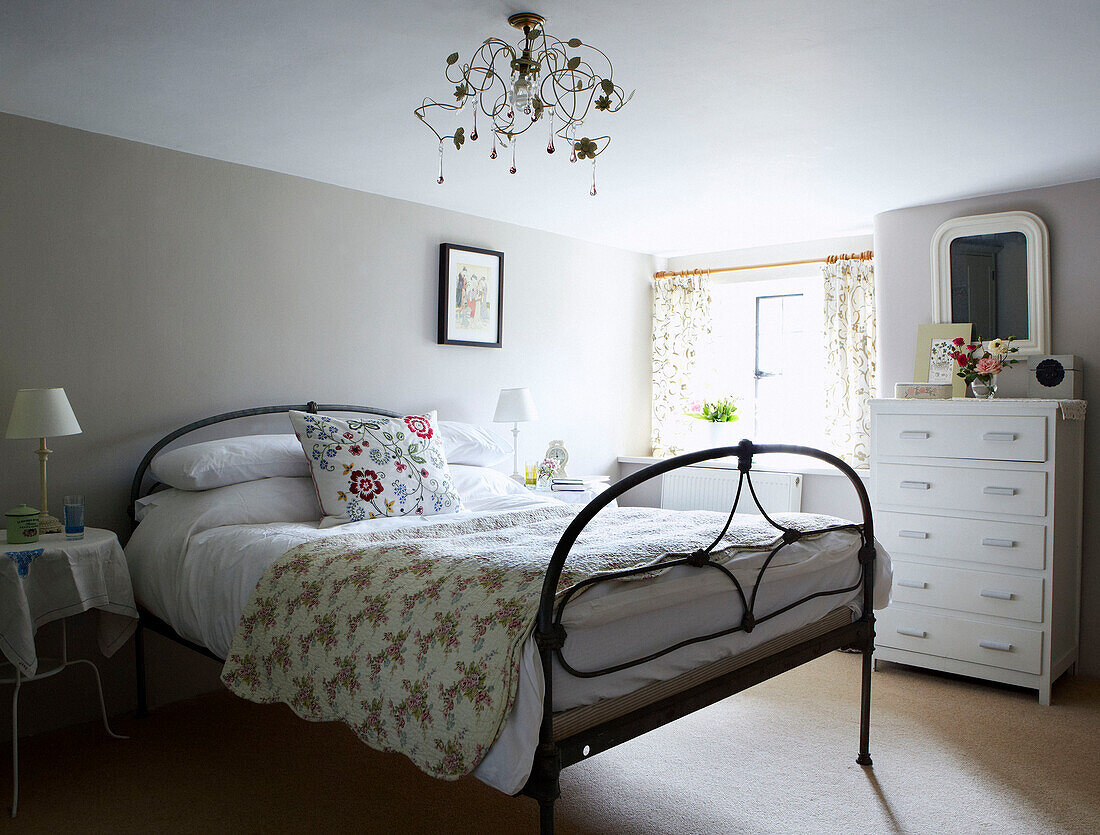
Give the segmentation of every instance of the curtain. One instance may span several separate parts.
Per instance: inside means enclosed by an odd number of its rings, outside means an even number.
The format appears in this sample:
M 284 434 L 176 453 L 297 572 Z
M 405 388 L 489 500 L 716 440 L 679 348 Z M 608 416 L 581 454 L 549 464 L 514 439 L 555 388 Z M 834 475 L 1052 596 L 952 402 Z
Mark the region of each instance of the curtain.
M 688 431 L 687 418 L 690 378 L 695 365 L 696 346 L 711 333 L 711 298 L 709 286 L 709 271 L 698 274 L 655 279 L 652 330 L 652 438 L 653 454 L 660 457 L 684 450 Z
M 825 380 L 825 436 L 828 446 L 853 467 L 869 467 L 870 399 L 876 391 L 877 326 L 874 293 L 874 267 L 869 253 L 859 256 L 830 258 L 823 268 L 824 286 Z

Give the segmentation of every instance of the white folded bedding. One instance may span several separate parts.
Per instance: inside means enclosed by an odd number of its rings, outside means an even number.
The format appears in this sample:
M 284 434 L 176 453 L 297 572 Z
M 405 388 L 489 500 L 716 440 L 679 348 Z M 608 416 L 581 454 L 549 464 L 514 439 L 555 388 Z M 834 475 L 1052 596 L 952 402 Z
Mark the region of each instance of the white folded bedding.
M 241 485 L 202 492 L 170 492 L 144 508 L 144 518 L 125 549 L 138 601 L 188 639 L 223 657 L 227 652 L 244 607 L 268 564 L 304 541 L 337 535 L 406 526 L 442 524 L 470 516 L 527 508 L 555 501 L 526 491 L 496 494 L 485 490 L 462 498 L 466 511 L 444 517 L 402 517 L 364 521 L 324 530 L 304 510 L 290 511 L 303 503 L 306 479 L 264 479 L 265 501 L 261 507 L 240 494 L 261 489 Z M 607 666 L 647 654 L 681 640 L 734 625 L 741 619 L 740 605 L 729 581 L 712 569 L 703 571 L 680 565 L 653 579 L 603 583 L 567 605 L 563 621 L 568 637 L 564 654 L 569 664 L 581 670 Z M 740 632 L 683 648 L 644 665 L 597 678 L 575 678 L 555 664 L 553 708 L 557 711 L 625 694 L 653 681 L 667 679 L 703 664 L 747 649 L 815 621 L 842 605 L 860 611 L 861 591 L 817 598 L 762 624 L 749 634 Z M 851 586 L 858 580 L 857 535 L 836 531 L 810 542 L 789 544 L 767 570 L 755 611 L 762 615 L 815 591 Z M 523 673 L 514 707 L 504 731 L 474 774 L 506 793 L 516 793 L 527 780 L 541 720 L 544 682 L 533 639 L 524 646 Z M 735 556 L 727 563 L 749 592 L 763 555 L 756 552 Z M 890 568 L 888 555 L 879 547 L 876 577 L 876 609 L 889 600 Z

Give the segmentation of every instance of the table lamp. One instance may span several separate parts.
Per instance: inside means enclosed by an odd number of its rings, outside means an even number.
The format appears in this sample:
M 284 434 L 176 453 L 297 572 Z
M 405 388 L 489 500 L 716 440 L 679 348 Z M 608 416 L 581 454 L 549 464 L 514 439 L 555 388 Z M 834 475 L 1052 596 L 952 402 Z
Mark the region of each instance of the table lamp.
M 67 398 L 63 388 L 41 388 L 37 389 L 21 389 L 17 391 L 5 437 L 11 439 L 40 438 L 40 448 L 36 451 L 40 459 L 40 472 L 41 488 L 40 507 L 41 511 L 39 529 L 40 533 L 54 533 L 63 530 L 60 521 L 47 513 L 47 459 L 51 451 L 46 445 L 46 437 L 51 437 L 78 434 L 82 431 Z
M 535 420 L 539 417 L 530 392 L 527 387 L 501 389 L 499 395 L 494 418 L 494 422 L 513 422 L 514 471 L 511 478 L 522 484 L 525 483 L 525 475 L 519 470 L 518 439 L 518 423 Z

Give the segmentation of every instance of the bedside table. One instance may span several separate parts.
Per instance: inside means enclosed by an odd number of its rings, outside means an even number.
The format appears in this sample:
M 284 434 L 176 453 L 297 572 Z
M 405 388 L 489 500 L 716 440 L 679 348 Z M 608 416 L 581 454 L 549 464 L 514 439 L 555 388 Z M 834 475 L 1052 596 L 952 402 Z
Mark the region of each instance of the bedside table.
M 138 617 L 125 557 L 114 532 L 88 527 L 82 540 L 66 540 L 63 533 L 41 535 L 39 542 L 8 546 L 5 533 L 0 532 L 0 651 L 9 663 L 0 663 L 0 683 L 15 684 L 12 705 L 13 795 L 11 817 L 16 817 L 18 798 L 18 697 L 22 684 L 56 675 L 72 665 L 87 664 L 95 675 L 103 723 L 108 735 L 122 739 L 109 726 L 98 668 L 90 659 L 69 659 L 64 618 L 91 609 L 99 609 L 98 640 L 103 655 L 110 656 L 135 632 Z M 63 620 L 60 657 L 38 659 L 34 638 L 38 627 L 55 620 Z

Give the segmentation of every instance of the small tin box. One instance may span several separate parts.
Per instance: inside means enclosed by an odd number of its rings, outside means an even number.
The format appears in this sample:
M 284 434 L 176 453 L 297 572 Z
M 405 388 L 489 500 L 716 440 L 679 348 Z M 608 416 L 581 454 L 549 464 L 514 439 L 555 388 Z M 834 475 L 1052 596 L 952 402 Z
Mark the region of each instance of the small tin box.
M 37 542 L 39 538 L 39 511 L 24 504 L 9 511 L 5 514 L 7 539 L 7 544 L 24 544 Z
M 901 399 L 950 399 L 952 395 L 952 383 L 943 384 L 937 383 L 905 382 L 907 383 L 895 383 L 895 397 Z
M 1058 399 L 1081 399 L 1083 391 L 1083 372 L 1081 359 L 1073 355 L 1033 355 L 1028 358 L 1028 397 L 1033 398 Z

